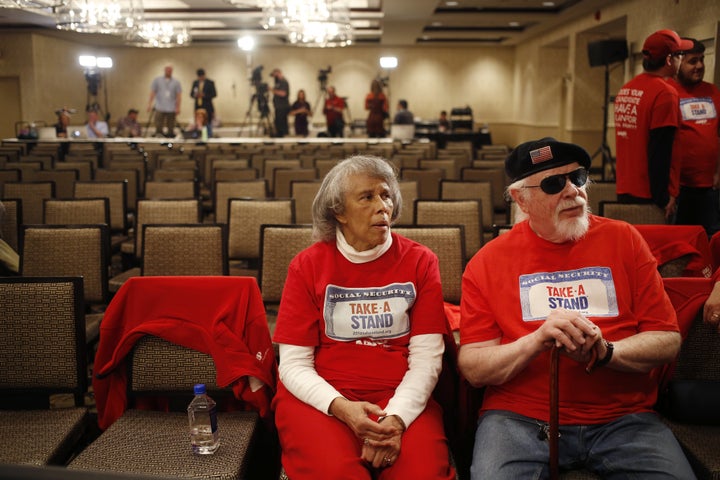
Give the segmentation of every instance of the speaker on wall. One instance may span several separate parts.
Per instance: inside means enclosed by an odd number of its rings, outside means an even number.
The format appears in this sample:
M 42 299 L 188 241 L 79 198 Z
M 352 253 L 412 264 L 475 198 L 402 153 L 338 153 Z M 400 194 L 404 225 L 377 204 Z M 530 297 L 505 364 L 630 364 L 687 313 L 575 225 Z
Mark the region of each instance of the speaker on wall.
M 624 60 L 628 57 L 628 50 L 626 41 L 623 39 L 609 39 L 588 43 L 588 54 L 589 62 L 591 67 L 606 65 L 616 62 Z

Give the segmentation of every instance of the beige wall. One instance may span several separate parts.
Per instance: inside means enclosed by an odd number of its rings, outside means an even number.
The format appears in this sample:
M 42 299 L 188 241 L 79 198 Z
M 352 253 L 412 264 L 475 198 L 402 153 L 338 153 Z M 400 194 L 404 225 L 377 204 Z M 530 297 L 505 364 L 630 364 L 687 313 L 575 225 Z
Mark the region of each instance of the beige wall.
M 645 37 L 659 28 L 673 28 L 683 35 L 693 36 L 706 42 L 707 80 L 712 82 L 715 69 L 715 37 L 720 17 L 720 2 L 713 0 L 629 0 L 615 3 L 593 15 L 584 16 L 514 47 L 419 47 L 357 46 L 345 49 L 264 48 L 253 53 L 250 66 L 246 54 L 233 46 L 212 47 L 208 46 L 164 50 L 127 47 L 92 47 L 92 37 L 74 36 L 67 40 L 41 33 L 0 31 L 0 76 L 19 76 L 21 84 L 21 106 L 23 119 L 39 119 L 54 122 L 53 110 L 64 105 L 82 110 L 87 102 L 85 78 L 76 58 L 81 54 L 111 55 L 116 66 L 103 78 L 107 85 L 108 108 L 114 121 L 132 107 L 140 109 L 142 123 L 147 121 L 146 109 L 151 79 L 161 74 L 165 64 L 172 64 L 184 89 L 181 121 L 190 121 L 191 100 L 187 94 L 198 67 L 205 68 L 209 77 L 216 81 L 218 92 L 216 103 L 218 115 L 225 124 L 239 124 L 244 121 L 253 89 L 248 82 L 252 67 L 264 64 L 263 79 L 270 82 L 268 75 L 274 66 L 282 68 L 290 83 L 292 99 L 300 88 L 305 89 L 311 104 L 315 105 L 319 93 L 318 70 L 332 66 L 328 84 L 336 86 L 341 96 L 347 96 L 353 118 L 365 118 L 363 100 L 375 75 L 387 76 L 378 66 L 379 56 L 396 55 L 400 66 L 390 74 L 391 110 L 399 98 L 407 99 L 414 114 L 424 119 L 435 119 L 440 110 L 466 106 L 472 107 L 476 122 L 489 124 L 495 142 L 513 145 L 528 139 L 548 135 L 579 143 L 592 152 L 601 144 L 604 71 L 602 67 L 589 67 L 586 43 L 604 38 L 595 32 L 605 23 L 619 24 L 630 45 L 631 59 L 612 66 L 609 95 L 614 95 L 625 81 L 640 71 L 639 51 Z M 610 123 L 608 141 L 614 150 L 613 131 Z M 323 122 L 322 115 L 316 115 L 315 122 Z M 104 97 L 101 93 L 100 104 L 105 107 Z

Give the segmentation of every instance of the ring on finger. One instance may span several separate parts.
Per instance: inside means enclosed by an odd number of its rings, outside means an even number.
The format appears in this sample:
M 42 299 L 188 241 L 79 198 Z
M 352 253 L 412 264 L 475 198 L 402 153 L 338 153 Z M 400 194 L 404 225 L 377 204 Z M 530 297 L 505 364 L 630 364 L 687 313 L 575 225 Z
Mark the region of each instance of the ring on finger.
M 711 317 L 714 318 L 720 318 L 720 313 L 713 313 Z
M 364 438 L 363 440 L 363 444 L 367 446 L 368 445 L 370 444 L 370 440 L 368 438 Z
M 392 463 L 391 459 L 388 457 L 384 457 L 383 462 L 384 460 L 385 465 L 391 465 Z

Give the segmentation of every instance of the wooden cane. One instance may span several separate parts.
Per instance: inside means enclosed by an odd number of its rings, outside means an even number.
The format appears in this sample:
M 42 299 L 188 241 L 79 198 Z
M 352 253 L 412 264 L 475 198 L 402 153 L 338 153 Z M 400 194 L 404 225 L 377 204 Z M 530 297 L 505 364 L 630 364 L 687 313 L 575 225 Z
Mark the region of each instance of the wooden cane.
M 551 351 L 550 382 L 549 380 L 550 398 L 549 427 L 548 437 L 549 449 L 549 466 L 550 480 L 557 480 L 559 477 L 559 356 L 559 349 L 554 345 Z

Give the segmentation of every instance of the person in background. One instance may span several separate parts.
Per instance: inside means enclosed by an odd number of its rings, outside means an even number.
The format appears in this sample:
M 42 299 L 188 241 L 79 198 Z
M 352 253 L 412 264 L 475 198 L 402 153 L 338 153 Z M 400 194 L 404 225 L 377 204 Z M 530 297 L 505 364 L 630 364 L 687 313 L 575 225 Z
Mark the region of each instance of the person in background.
M 692 48 L 685 50 L 676 79 L 669 81 L 677 89 L 680 101 L 680 123 L 673 146 L 673 162 L 677 162 L 680 167 L 680 189 L 676 219 L 676 224 L 689 225 L 702 225 L 710 238 L 718 229 L 718 188 L 720 188 L 720 151 L 718 111 L 720 107 L 720 91 L 714 84 L 703 81 L 705 70 L 705 47 L 698 39 L 683 39 L 692 42 Z
M 307 137 L 309 133 L 309 126 L 308 117 L 312 115 L 310 103 L 306 99 L 305 91 L 301 89 L 298 92 L 296 101 L 292 105 L 289 114 L 294 116 L 294 130 L 296 135 L 304 137 Z
M 205 109 L 212 123 L 215 112 L 213 100 L 217 95 L 214 81 L 207 78 L 204 69 L 200 68 L 196 71 L 197 79 L 193 81 L 190 95 L 194 100 L 194 110 L 201 109 Z
M 550 349 L 559 347 L 559 469 L 585 468 L 605 478 L 690 479 L 696 478 L 674 435 L 653 411 L 659 387 L 655 369 L 676 359 L 681 343 L 676 313 L 664 289 L 655 258 L 641 235 L 629 224 L 588 213 L 586 185 L 592 158 L 579 146 L 546 138 L 521 144 L 506 158 L 505 169 L 511 183 L 506 190 L 520 209 L 521 220 L 511 230 L 484 246 L 469 262 L 462 277 L 459 370 L 474 387 L 486 386 L 475 439 L 471 472 L 473 480 L 548 478 L 549 444 L 547 436 L 549 416 Z
M 169 137 L 173 137 L 176 123 L 176 116 L 180 113 L 182 88 L 180 82 L 176 79 L 172 77 L 173 67 L 169 65 L 165 67 L 163 76 L 156 77 L 151 84 L 151 91 L 147 108 L 148 112 L 154 111 L 155 119 L 156 135 L 163 135 Z
M 383 92 L 382 84 L 378 79 L 374 79 L 371 83 L 371 91 L 367 95 L 365 99 L 365 109 L 369 112 L 366 122 L 366 127 L 367 135 L 371 138 L 382 138 L 386 136 L 386 132 L 384 124 L 385 119 L 388 118 L 388 111 L 389 107 L 387 98 Z
M 65 108 L 56 111 L 57 116 L 58 120 L 54 126 L 56 131 L 56 136 L 59 138 L 68 138 L 68 134 L 67 127 L 69 126 L 71 115 L 69 111 Z
M 209 120 L 209 113 L 204 109 L 196 109 L 193 122 L 187 127 L 185 131 L 190 133 L 190 138 L 206 140 L 212 137 L 212 126 Z
M 671 163 L 674 138 L 679 125 L 678 92 L 664 80 L 676 75 L 680 66 L 681 58 L 684 51 L 692 48 L 692 42 L 680 39 L 677 33 L 671 30 L 659 30 L 646 38 L 642 48 L 644 71 L 625 84 L 615 98 L 614 115 L 616 130 L 616 189 L 619 201 L 625 203 L 652 203 L 665 210 L 665 217 L 670 221 L 674 215 L 679 187 L 676 182 L 680 167 Z
M 408 103 L 405 99 L 398 100 L 397 110 L 393 120 L 393 124 L 408 125 L 414 125 L 414 117 L 411 111 L 408 110 Z
M 326 97 L 323 110 L 324 115 L 325 113 L 328 132 L 329 137 L 344 137 L 344 129 L 345 125 L 344 116 L 344 110 L 346 106 L 344 99 L 337 96 L 335 86 L 328 86 L 326 92 Z
M 438 122 L 438 126 L 439 132 L 444 133 L 446 133 L 450 131 L 450 124 L 449 120 L 447 116 L 447 111 L 443 110 L 440 112 L 440 116 Z
M 448 329 L 444 314 L 438 259 L 428 248 L 391 232 L 391 224 L 398 218 L 402 204 L 398 183 L 390 163 L 375 156 L 354 156 L 339 163 L 325 177 L 313 203 L 313 232 L 317 242 L 297 255 L 290 264 L 282 296 L 273 340 L 278 343 L 281 357 L 278 390 L 274 399 L 275 417 L 282 450 L 282 464 L 289 478 L 296 480 L 339 479 L 455 479 L 443 428 L 442 409 L 431 396 L 442 367 L 443 337 Z
M 104 138 L 108 136 L 109 132 L 109 128 L 107 122 L 99 120 L 97 110 L 91 109 L 87 113 L 87 122 L 86 124 L 87 138 Z
M 139 113 L 137 109 L 131 108 L 128 111 L 126 116 L 118 120 L 116 128 L 116 136 L 121 137 L 138 137 L 142 136 L 142 127 L 137 120 L 138 114 Z
M 275 136 L 281 138 L 289 135 L 288 116 L 291 108 L 289 101 L 289 83 L 279 68 L 274 68 L 270 75 L 275 79 L 275 84 L 272 90 L 273 96 L 273 103 L 275 119 L 274 118 L 275 128 Z

